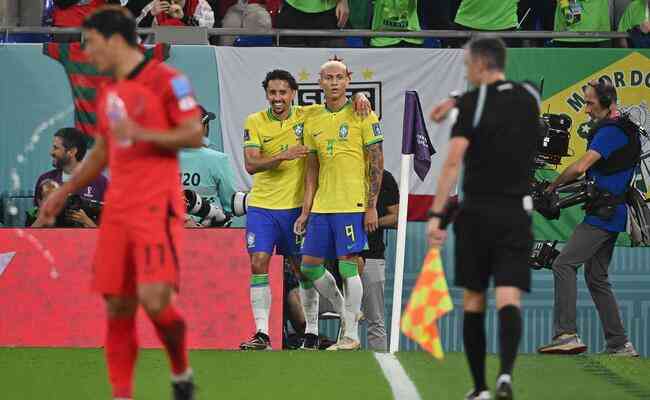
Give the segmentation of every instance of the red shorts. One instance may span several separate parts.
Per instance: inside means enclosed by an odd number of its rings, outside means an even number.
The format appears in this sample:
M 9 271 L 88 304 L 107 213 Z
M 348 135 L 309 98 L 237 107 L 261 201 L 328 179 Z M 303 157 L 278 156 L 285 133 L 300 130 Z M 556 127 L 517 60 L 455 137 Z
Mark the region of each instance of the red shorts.
M 178 290 L 179 274 L 179 267 L 177 251 L 183 226 L 182 221 L 173 216 L 159 220 L 150 220 L 145 223 L 134 223 L 121 220 L 110 219 L 102 221 L 100 225 L 98 242 L 94 262 L 92 289 L 106 295 L 135 296 L 138 284 L 155 283 L 168 283 Z

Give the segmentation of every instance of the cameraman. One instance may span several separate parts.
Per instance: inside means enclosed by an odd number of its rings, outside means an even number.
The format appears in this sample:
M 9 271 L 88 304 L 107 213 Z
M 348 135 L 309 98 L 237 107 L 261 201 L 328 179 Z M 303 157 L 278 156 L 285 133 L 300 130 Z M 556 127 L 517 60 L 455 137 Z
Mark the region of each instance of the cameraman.
M 548 186 L 547 191 L 551 192 L 558 186 L 575 180 L 583 175 L 594 180 L 599 192 L 597 199 L 587 202 L 585 219 L 578 226 L 552 265 L 555 284 L 554 323 L 554 337 L 551 343 L 539 348 L 538 352 L 544 354 L 580 354 L 588 349 L 577 334 L 576 316 L 577 286 L 577 268 L 585 264 L 585 281 L 597 308 L 607 342 L 606 353 L 621 356 L 639 356 L 626 335 L 617 303 L 608 278 L 608 270 L 618 233 L 626 231 L 627 213 L 625 196 L 640 156 L 639 130 L 626 116 L 619 113 L 616 105 L 617 93 L 610 80 L 591 81 L 583 89 L 585 97 L 585 111 L 595 125 L 588 134 L 587 151 L 582 157 L 566 168 L 558 178 Z
M 234 174 L 229 156 L 224 153 L 209 148 L 209 123 L 216 118 L 215 114 L 207 111 L 203 107 L 199 106 L 202 112 L 201 120 L 204 132 L 204 146 L 196 149 L 184 149 L 179 154 L 181 174 L 180 179 L 184 189 L 189 189 L 215 206 L 222 209 L 226 219 L 219 221 L 214 221 L 209 225 L 216 226 L 222 226 L 229 223 L 232 215 L 232 199 L 235 192 L 234 183 Z M 208 225 L 200 223 L 200 218 L 193 216 L 186 218 L 186 227 L 204 227 Z
M 38 203 L 38 207 L 35 207 L 27 211 L 26 221 L 25 226 L 35 228 L 46 227 L 48 226 L 39 214 L 39 207 L 52 192 L 57 189 L 60 185 L 56 182 L 50 179 L 45 179 L 38 188 L 36 196 Z M 83 208 L 75 210 L 70 209 L 66 210 L 62 217 L 63 219 L 59 222 L 63 225 L 69 226 L 71 224 L 78 227 L 91 228 L 96 228 L 97 226 L 95 222 L 87 215 Z M 58 222 L 56 226 L 60 226 Z

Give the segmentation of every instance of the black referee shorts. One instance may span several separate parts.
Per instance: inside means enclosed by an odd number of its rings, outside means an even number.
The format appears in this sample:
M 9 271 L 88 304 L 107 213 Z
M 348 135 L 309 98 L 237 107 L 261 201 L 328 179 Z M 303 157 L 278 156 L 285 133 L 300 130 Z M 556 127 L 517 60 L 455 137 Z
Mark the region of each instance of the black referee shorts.
M 533 243 L 531 216 L 523 209 L 521 200 L 502 206 L 495 202 L 482 202 L 472 205 L 463 205 L 454 225 L 455 241 L 455 285 L 474 291 L 482 292 L 489 287 L 490 276 L 494 277 L 494 286 L 513 286 L 525 291 L 530 291 L 531 274 L 529 264 L 529 259 Z

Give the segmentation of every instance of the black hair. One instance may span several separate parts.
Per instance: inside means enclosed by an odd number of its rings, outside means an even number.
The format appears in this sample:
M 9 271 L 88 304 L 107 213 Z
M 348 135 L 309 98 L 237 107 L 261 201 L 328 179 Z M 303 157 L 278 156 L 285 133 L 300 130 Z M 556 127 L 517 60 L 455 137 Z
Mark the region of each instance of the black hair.
M 77 161 L 81 161 L 84 157 L 87 151 L 88 144 L 85 135 L 81 132 L 75 128 L 62 128 L 55 133 L 53 136 L 61 138 L 64 147 L 66 151 L 76 147 L 77 151 L 75 157 Z
M 292 90 L 298 90 L 298 85 L 295 79 L 289 71 L 276 69 L 267 73 L 266 77 L 262 83 L 262 85 L 265 91 L 268 89 L 268 85 L 271 80 L 281 80 L 287 82 Z
M 617 94 L 616 89 L 611 80 L 607 77 L 601 77 L 600 79 L 591 81 L 586 85 L 593 88 L 598 98 L 600 105 L 605 108 L 609 108 L 613 104 L 617 102 Z
M 104 6 L 91 14 L 85 19 L 82 25 L 82 29 L 95 30 L 101 34 L 104 38 L 108 39 L 115 34 L 122 36 L 129 46 L 136 47 L 138 44 L 136 25 L 136 21 L 128 10 L 117 6 Z
M 469 50 L 472 56 L 473 56 L 483 59 L 486 63 L 487 68 L 491 70 L 501 71 L 505 71 L 506 55 L 506 47 L 504 42 L 500 38 L 494 37 L 487 38 L 480 38 L 472 39 L 466 46 Z

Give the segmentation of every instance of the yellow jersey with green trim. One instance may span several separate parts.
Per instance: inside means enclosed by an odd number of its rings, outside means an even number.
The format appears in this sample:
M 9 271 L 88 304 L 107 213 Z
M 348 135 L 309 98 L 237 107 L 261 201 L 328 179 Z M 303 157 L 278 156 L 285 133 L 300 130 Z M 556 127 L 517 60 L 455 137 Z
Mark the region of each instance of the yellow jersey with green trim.
M 293 146 L 303 144 L 304 127 L 305 119 L 316 110 L 316 106 L 293 106 L 287 119 L 283 120 L 277 119 L 269 109 L 249 115 L 246 120 L 244 130 L 244 148 L 254 147 L 259 148 L 262 156 L 271 157 Z M 251 191 L 248 197 L 248 205 L 256 207 L 271 209 L 290 209 L 302 206 L 304 193 L 304 176 L 305 164 L 304 159 L 285 160 L 276 168 L 255 173 L 253 177 L 253 183 Z
M 317 153 L 319 164 L 318 186 L 311 212 L 318 213 L 333 213 L 364 212 L 367 206 L 368 190 L 368 166 L 366 154 L 366 147 L 383 141 L 383 136 L 377 116 L 373 113 L 364 118 L 358 116 L 354 113 L 352 105 L 349 101 L 339 112 L 331 112 L 323 105 L 318 105 L 319 109 L 312 114 L 305 124 L 304 142 L 311 152 Z

